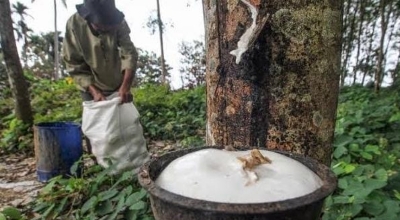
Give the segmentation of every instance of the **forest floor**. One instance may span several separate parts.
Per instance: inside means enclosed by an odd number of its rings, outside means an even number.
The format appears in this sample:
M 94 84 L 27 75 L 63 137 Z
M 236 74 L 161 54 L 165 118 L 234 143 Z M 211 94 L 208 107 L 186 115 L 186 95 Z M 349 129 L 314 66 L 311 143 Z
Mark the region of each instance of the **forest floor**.
M 10 206 L 18 208 L 23 208 L 35 199 L 40 190 L 45 186 L 45 184 L 37 181 L 35 158 L 34 156 L 21 155 L 17 154 L 13 154 L 9 155 L 0 155 L 0 210 L 4 207 Z M 155 141 L 149 141 L 149 149 L 153 157 L 171 151 L 176 150 L 181 147 L 173 142 Z M 90 166 L 94 161 L 85 161 L 85 166 Z
M 24 206 L 31 202 L 38 192 L 38 191 L 45 185 L 37 181 L 36 172 L 35 162 L 35 158 L 24 155 L 8 155 L 0 157 L 0 208 L 7 206 L 19 207 Z

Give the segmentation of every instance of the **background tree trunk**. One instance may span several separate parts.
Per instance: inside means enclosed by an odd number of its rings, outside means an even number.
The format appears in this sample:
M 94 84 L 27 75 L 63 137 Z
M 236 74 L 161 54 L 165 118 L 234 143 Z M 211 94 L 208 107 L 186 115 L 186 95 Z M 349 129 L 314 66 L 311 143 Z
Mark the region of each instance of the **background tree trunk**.
M 32 124 L 33 120 L 28 90 L 28 86 L 25 80 L 16 45 L 15 37 L 14 36 L 11 15 L 10 4 L 9 0 L 0 0 L 0 39 L 1 47 L 3 52 L 7 70 L 10 85 L 15 102 L 15 113 L 17 118 L 28 124 Z
M 374 41 L 374 37 L 376 29 L 376 20 L 372 25 L 372 32 L 370 35 L 371 37 L 369 38 L 368 45 L 368 49 L 366 52 L 365 66 L 366 66 L 363 71 L 363 75 L 361 85 L 364 85 L 365 83 L 366 76 L 373 71 L 370 67 L 370 66 L 372 67 L 373 66 L 374 54 L 373 47 Z M 374 75 L 370 74 L 372 78 L 372 76 Z M 368 25 L 367 26 L 368 28 Z
M 355 63 L 355 67 L 353 67 L 353 81 L 352 85 L 355 85 L 356 83 L 357 77 L 357 73 L 359 69 L 360 63 L 359 61 L 361 48 L 361 40 L 362 36 L 364 19 L 365 9 L 365 0 L 363 1 L 361 0 L 360 3 L 360 17 L 358 22 L 359 24 L 357 38 L 357 51 Z
M 159 0 L 157 0 L 157 15 L 159 31 L 160 44 L 161 50 L 161 66 L 162 78 L 161 80 L 164 85 L 166 84 L 166 71 L 165 62 L 164 51 L 163 34 L 163 24 L 161 19 L 161 15 L 160 8 Z
M 290 151 L 313 157 L 323 163 L 330 164 L 339 86 L 341 47 L 341 30 L 342 22 L 341 1 L 332 0 L 326 1 L 291 1 L 271 0 L 267 1 L 253 0 L 223 0 L 219 1 L 203 0 L 206 22 L 207 70 L 207 145 L 222 145 L 258 147 Z M 229 54 L 238 47 L 238 42 L 241 37 L 252 24 L 252 14 L 249 9 L 251 5 L 258 11 L 254 33 L 250 39 L 249 49 L 243 54 L 239 64 L 235 63 L 235 56 Z
M 397 58 L 397 62 L 396 66 L 393 71 L 391 75 L 392 79 L 392 86 L 396 84 L 398 84 L 398 79 L 400 72 L 400 52 Z
M 349 74 L 348 71 L 349 63 L 355 45 L 354 44 L 354 40 L 356 36 L 355 34 L 356 32 L 356 24 L 357 16 L 361 0 L 354 2 L 355 6 L 354 5 L 354 9 L 351 4 L 351 1 L 349 1 L 347 10 L 349 11 L 350 8 L 353 8 L 353 12 L 348 14 L 347 17 L 349 23 L 347 24 L 346 31 L 342 33 L 343 37 L 343 33 L 347 32 L 346 36 L 344 37 L 343 42 L 345 42 L 346 46 L 345 47 L 346 49 L 342 51 L 343 53 L 344 59 L 341 67 L 342 69 L 340 84 L 341 88 L 345 85 L 345 81 Z M 353 14 L 350 21 L 350 14 Z
M 57 22 L 57 0 L 54 0 L 54 38 L 54 78 L 56 81 L 59 77 L 59 41 L 58 37 L 59 37 L 58 33 Z
M 380 0 L 380 6 L 379 4 L 380 14 L 381 32 L 378 54 L 377 68 L 375 76 L 375 92 L 379 92 L 383 79 L 385 72 L 385 57 L 387 50 L 384 49 L 385 43 L 389 44 L 390 41 L 392 36 L 389 36 L 389 38 L 387 42 L 386 41 L 386 37 L 391 15 L 393 7 L 392 2 L 388 2 L 387 0 Z M 386 7 L 389 6 L 389 8 Z

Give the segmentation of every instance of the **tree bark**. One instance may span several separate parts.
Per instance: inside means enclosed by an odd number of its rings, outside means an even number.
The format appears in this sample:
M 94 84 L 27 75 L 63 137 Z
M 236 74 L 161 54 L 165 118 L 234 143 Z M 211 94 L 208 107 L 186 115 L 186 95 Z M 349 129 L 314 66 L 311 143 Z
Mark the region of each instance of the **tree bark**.
M 159 33 L 161 52 L 161 56 L 162 80 L 162 84 L 166 85 L 166 72 L 165 61 L 164 52 L 163 35 L 163 24 L 162 24 L 160 8 L 159 0 L 157 0 L 157 16 L 159 29 Z
M 394 8 L 397 7 L 393 4 L 397 3 L 392 1 L 390 2 L 389 3 L 389 10 L 385 10 L 387 11 L 387 19 L 386 25 L 387 29 L 386 32 L 389 33 L 386 44 L 386 48 L 384 49 L 383 58 L 384 56 L 383 63 L 383 69 L 384 71 L 389 61 L 390 63 L 392 59 L 388 59 L 388 53 L 389 49 L 393 49 L 394 45 L 392 42 L 393 37 L 394 37 L 400 33 L 400 32 L 397 32 L 398 28 L 396 24 L 398 19 L 400 15 L 400 13 L 395 13 Z M 380 86 L 381 86 L 384 80 L 385 74 L 382 74 L 381 78 L 380 79 Z
M 59 37 L 58 33 L 57 22 L 57 0 L 54 0 L 54 38 L 54 78 L 56 81 L 59 77 L 59 42 L 58 37 Z
M 207 145 L 256 147 L 289 151 L 312 157 L 325 164 L 330 164 L 339 86 L 341 51 L 341 38 L 342 18 L 341 1 L 334 0 L 324 1 L 320 0 L 292 1 L 271 0 L 267 1 L 253 0 L 223 0 L 219 1 L 203 0 L 206 24 L 207 70 Z M 240 59 L 232 55 L 243 33 L 250 33 L 248 48 Z M 246 38 L 242 37 L 241 46 L 246 45 Z M 252 17 L 257 17 L 254 25 Z M 248 27 L 255 27 L 252 32 Z
M 371 72 L 373 72 L 371 68 L 369 68 L 373 66 L 374 54 L 373 47 L 374 39 L 376 28 L 376 20 L 374 21 L 372 25 L 372 34 L 366 37 L 369 38 L 368 49 L 366 53 L 366 56 L 363 71 L 364 71 L 361 83 L 364 87 L 366 77 L 369 72 L 372 78 L 372 76 Z M 370 28 L 368 24 L 367 22 L 367 28 Z
M 357 77 L 357 73 L 359 69 L 359 60 L 361 48 L 361 41 L 363 28 L 365 9 L 365 5 L 364 1 L 361 0 L 360 3 L 360 17 L 358 30 L 357 39 L 357 52 L 356 57 L 355 66 L 353 69 L 353 83 L 351 84 L 355 85 L 356 83 Z
M 346 41 L 346 36 L 348 35 L 348 31 L 347 30 L 349 26 L 350 18 L 350 9 L 352 4 L 352 0 L 341 0 L 342 2 L 342 6 L 344 11 L 343 15 L 342 28 L 342 52 L 348 51 L 347 50 L 347 48 L 348 44 L 344 43 L 348 41 Z M 347 66 L 342 64 L 341 68 L 340 81 L 340 87 L 344 86 L 345 82 L 346 75 L 347 75 L 345 67 L 345 66 Z M 342 57 L 346 57 L 345 56 L 345 54 L 342 54 Z M 343 64 L 344 62 L 345 64 L 345 59 L 343 58 Z
M 379 45 L 378 54 L 377 68 L 375 76 L 375 92 L 378 93 L 380 89 L 381 85 L 381 82 L 384 76 L 385 66 L 384 67 L 385 55 L 384 46 L 385 44 L 388 25 L 389 20 L 391 12 L 391 6 L 387 12 L 386 11 L 386 7 L 388 2 L 385 0 L 380 0 L 379 10 L 380 12 L 381 34 L 380 41 Z
M 400 72 L 400 53 L 399 53 L 397 58 L 396 65 L 392 73 L 392 86 L 399 83 L 396 81 L 398 80 Z
M 24 77 L 23 72 L 18 53 L 15 39 L 13 31 L 12 20 L 11 15 L 10 4 L 9 0 L 0 0 L 0 40 L 1 46 L 3 53 L 10 85 L 15 102 L 15 113 L 16 117 L 22 121 L 27 124 L 33 124 L 33 119 L 28 90 L 28 86 Z
M 347 46 L 346 45 L 346 50 L 341 51 L 344 52 L 343 56 L 345 57 L 342 66 L 342 73 L 341 77 L 340 86 L 343 87 L 345 83 L 345 79 L 347 78 L 348 74 L 347 70 L 348 68 L 348 64 L 352 54 L 354 46 L 354 40 L 355 36 L 354 34 L 356 30 L 356 18 L 358 13 L 360 2 L 361 0 L 355 2 L 355 6 L 353 14 L 350 25 L 349 26 L 350 29 L 348 31 L 347 37 L 343 39 L 345 42 Z M 350 4 L 348 7 L 348 11 L 351 6 Z

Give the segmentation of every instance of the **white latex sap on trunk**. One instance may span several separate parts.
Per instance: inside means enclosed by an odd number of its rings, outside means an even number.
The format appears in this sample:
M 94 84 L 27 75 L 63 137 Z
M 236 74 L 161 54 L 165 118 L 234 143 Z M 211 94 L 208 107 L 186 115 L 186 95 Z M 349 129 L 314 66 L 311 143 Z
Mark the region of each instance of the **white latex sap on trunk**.
M 253 169 L 259 179 L 251 184 L 246 184 L 253 177 L 247 172 L 243 170 L 242 164 L 236 157 L 249 155 L 251 151 L 227 151 L 215 149 L 205 149 L 188 154 L 175 160 L 168 165 L 156 180 L 156 184 L 162 188 L 173 193 L 192 198 L 215 202 L 230 203 L 258 203 L 279 201 L 299 197 L 313 192 L 322 186 L 322 181 L 315 173 L 299 162 L 283 155 L 269 151 L 261 150 L 262 155 L 267 157 L 273 162 L 270 164 L 262 164 Z
M 245 0 L 240 0 L 247 6 L 248 6 L 250 13 L 251 11 L 252 23 L 251 25 L 240 38 L 239 42 L 237 44 L 238 48 L 230 52 L 230 54 L 235 56 L 236 58 L 236 64 L 239 64 L 241 60 L 242 55 L 248 50 L 250 39 L 254 36 L 257 24 L 256 24 L 258 13 L 257 8 L 254 6 L 249 2 Z

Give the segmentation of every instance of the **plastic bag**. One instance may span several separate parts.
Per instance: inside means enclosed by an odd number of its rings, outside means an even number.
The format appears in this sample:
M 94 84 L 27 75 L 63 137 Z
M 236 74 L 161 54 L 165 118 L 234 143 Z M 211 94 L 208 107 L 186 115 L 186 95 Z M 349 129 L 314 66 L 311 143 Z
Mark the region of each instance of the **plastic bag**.
M 137 171 L 139 167 L 149 159 L 149 154 L 146 147 L 146 142 L 143 134 L 143 130 L 139 120 L 140 115 L 133 103 L 120 104 L 120 98 L 116 93 L 107 97 L 107 100 L 98 102 L 90 101 L 83 102 L 82 131 L 90 141 L 92 148 L 92 152 L 101 166 L 107 168 L 112 164 L 110 168 L 112 174 L 120 173 L 124 171 L 131 170 Z

